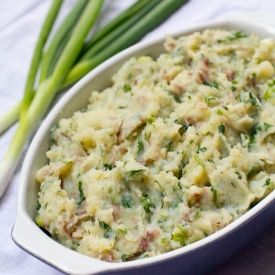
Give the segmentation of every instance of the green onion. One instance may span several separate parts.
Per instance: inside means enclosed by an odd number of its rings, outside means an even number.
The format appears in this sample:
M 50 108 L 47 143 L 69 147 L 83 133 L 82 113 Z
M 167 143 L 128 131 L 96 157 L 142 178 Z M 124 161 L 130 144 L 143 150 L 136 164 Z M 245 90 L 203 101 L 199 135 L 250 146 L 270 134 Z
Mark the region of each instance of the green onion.
M 0 197 L 3 194 L 5 189 L 9 182 L 9 180 L 15 169 L 20 158 L 25 143 L 45 113 L 51 102 L 62 81 L 77 58 L 80 52 L 85 39 L 97 17 L 103 3 L 103 0 L 90 0 L 85 10 L 76 26 L 68 43 L 58 61 L 52 76 L 41 84 L 38 88 L 37 92 L 31 104 L 25 114 L 20 121 L 19 125 L 9 148 L 0 165 Z
M 40 83 L 46 80 L 51 74 L 60 54 L 59 47 L 60 47 L 62 51 L 68 41 L 69 37 L 70 37 L 72 28 L 74 27 L 87 4 L 89 0 L 82 0 L 78 1 L 71 11 L 60 26 L 53 37 L 49 46 L 42 59 L 40 78 Z
M 124 208 L 131 208 L 133 205 L 134 204 L 133 199 L 130 195 L 124 195 L 123 194 L 122 199 L 121 201 Z
M 34 85 L 35 81 L 43 50 L 45 44 L 47 40 L 58 13 L 63 2 L 63 0 L 54 0 L 51 6 L 43 25 L 37 41 L 32 59 L 27 79 L 25 88 L 24 97 L 22 103 L 20 117 L 23 118 L 26 113 L 29 106 L 33 98 L 34 94 Z
M 225 126 L 222 124 L 218 126 L 218 128 L 219 132 L 223 134 L 224 132 L 225 134 Z
M 99 222 L 99 226 L 103 229 L 108 230 L 106 231 L 111 231 L 111 227 L 107 224 L 105 222 L 98 220 Z
M 264 127 L 266 132 L 270 127 L 274 126 L 265 122 L 264 123 Z
M 152 199 L 148 196 L 145 197 L 140 200 L 142 201 L 140 201 L 145 211 L 148 212 L 150 211 L 150 208 L 154 208 L 156 207 L 155 204 L 154 204 Z
M 217 197 L 217 191 L 212 185 L 211 190 L 212 194 L 213 192 L 213 201 L 216 207 L 217 205 L 218 207 L 217 202 L 218 204 Z
M 79 207 L 85 199 L 84 193 L 82 187 L 82 181 L 79 181 L 78 183 L 79 197 L 79 201 L 77 202 L 77 206 Z
M 139 140 L 137 145 L 138 149 L 137 154 L 137 156 L 139 159 L 142 154 L 144 150 L 144 146 L 142 141 L 140 140 Z
M 197 153 L 195 153 L 194 152 L 193 157 L 197 163 L 203 167 L 204 169 L 205 165 L 203 162 L 199 157 Z
M 106 36 L 111 32 L 118 26 L 122 24 L 137 13 L 141 9 L 148 4 L 152 0 L 140 0 L 136 2 L 131 6 L 116 17 L 111 21 L 108 23 L 101 29 L 94 34 L 90 40 L 86 44 L 84 48 L 84 51 L 88 49 L 97 42 L 101 39 Z
M 128 255 L 124 254 L 121 256 L 121 259 L 124 263 L 126 260 L 127 256 Z
M 22 101 L 19 102 L 11 108 L 5 113 L 0 115 L 0 134 L 4 133 L 7 129 L 17 121 L 19 116 L 21 107 L 22 105 Z

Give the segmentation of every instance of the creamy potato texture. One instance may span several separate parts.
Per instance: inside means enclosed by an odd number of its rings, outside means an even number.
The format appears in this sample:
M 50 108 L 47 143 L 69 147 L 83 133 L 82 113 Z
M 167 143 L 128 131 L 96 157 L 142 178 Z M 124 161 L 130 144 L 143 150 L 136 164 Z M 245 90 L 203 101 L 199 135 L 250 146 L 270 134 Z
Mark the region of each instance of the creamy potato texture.
M 113 85 L 101 92 L 93 91 L 86 109 L 74 113 L 73 117 L 61 119 L 51 132 L 52 144 L 47 154 L 50 163 L 39 170 L 36 177 L 41 184 L 37 205 L 38 213 L 36 220 L 39 226 L 43 227 L 60 243 L 79 252 L 105 261 L 118 262 L 153 256 L 170 251 L 195 242 L 227 226 L 273 190 L 275 181 L 275 99 L 275 85 L 274 68 L 275 60 L 274 41 L 270 39 L 259 40 L 256 34 L 248 35 L 241 31 L 207 30 L 175 39 L 168 36 L 165 45 L 166 52 L 155 59 L 149 56 L 129 59 L 113 77 Z

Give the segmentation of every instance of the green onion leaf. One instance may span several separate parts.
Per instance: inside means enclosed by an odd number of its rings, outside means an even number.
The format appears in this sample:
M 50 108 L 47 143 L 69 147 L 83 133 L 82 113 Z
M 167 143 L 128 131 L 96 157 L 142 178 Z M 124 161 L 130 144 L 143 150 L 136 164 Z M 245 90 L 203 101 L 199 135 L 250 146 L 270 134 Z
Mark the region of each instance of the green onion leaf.
M 77 206 L 79 207 L 85 199 L 84 193 L 82 187 L 82 181 L 79 181 L 78 183 L 79 197 L 79 202 L 77 202 Z

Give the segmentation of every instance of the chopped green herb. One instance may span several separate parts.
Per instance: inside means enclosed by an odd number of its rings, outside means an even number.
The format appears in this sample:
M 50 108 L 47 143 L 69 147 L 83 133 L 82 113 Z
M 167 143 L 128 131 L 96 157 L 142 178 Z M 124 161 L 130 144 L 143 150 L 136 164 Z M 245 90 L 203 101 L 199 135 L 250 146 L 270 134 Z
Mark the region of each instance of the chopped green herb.
M 242 102 L 242 100 L 240 94 L 235 97 L 235 98 L 238 102 Z
M 212 83 L 212 86 L 216 88 L 217 89 L 219 89 L 219 87 L 218 83 L 214 80 Z
M 124 84 L 123 88 L 125 92 L 126 91 L 131 91 L 132 89 L 130 85 L 128 84 Z
M 36 202 L 36 208 L 37 212 L 41 207 L 41 205 L 38 199 Z
M 126 260 L 127 255 L 125 254 L 124 253 L 121 257 L 121 259 L 124 263 Z
M 119 109 L 126 109 L 126 107 L 124 106 L 119 106 Z
M 79 201 L 77 202 L 77 206 L 79 207 L 85 199 L 84 193 L 82 187 L 82 181 L 79 181 L 78 183 L 79 197 Z
M 221 107 L 225 110 L 229 110 L 229 108 L 228 107 L 224 105 L 224 106 Z
M 107 224 L 104 222 L 100 220 L 98 220 L 100 228 L 101 228 L 108 231 L 112 231 L 111 227 Z
M 137 155 L 139 159 L 142 154 L 144 150 L 144 148 L 143 143 L 140 139 L 137 144 L 138 149 L 137 154 Z
M 172 240 L 178 242 L 183 246 L 185 245 L 185 239 L 183 235 L 179 233 L 176 233 L 172 235 Z
M 225 134 L 225 126 L 222 124 L 218 126 L 218 128 L 219 132 L 223 134 L 224 132 Z
M 181 100 L 179 96 L 177 95 L 173 95 L 174 100 L 178 103 L 181 103 Z
M 270 124 L 264 122 L 264 127 L 266 132 L 270 127 L 274 126 Z
M 187 130 L 189 126 L 190 125 L 188 125 L 184 123 L 182 126 L 182 128 L 184 131 L 188 131 Z
M 231 86 L 231 90 L 234 92 L 237 88 L 236 86 Z
M 243 30 L 239 31 L 235 33 L 231 36 L 228 37 L 223 40 L 218 40 L 219 43 L 228 42 L 226 41 L 231 41 L 242 38 L 248 37 L 248 35 L 243 32 Z
M 146 122 L 148 123 L 152 123 L 157 119 L 154 117 L 148 117 L 150 118 L 146 118 Z
M 123 195 L 122 198 L 122 204 L 124 208 L 131 208 L 133 205 L 134 204 L 133 199 L 130 195 Z
M 188 237 L 188 235 L 186 231 L 179 225 L 177 227 L 179 231 L 179 232 L 172 234 L 172 240 L 178 242 L 183 246 L 186 244 L 186 240 Z
M 216 206 L 217 206 L 217 191 L 212 185 L 211 190 L 213 194 L 213 201 Z
M 145 211 L 148 212 L 150 211 L 150 208 L 154 208 L 156 207 L 152 200 L 149 196 L 147 196 L 141 199 L 141 203 Z
M 201 209 L 200 208 L 196 208 L 195 207 L 196 211 L 194 215 L 194 218 L 197 218 L 199 216 Z
M 207 151 L 207 148 L 205 147 L 198 147 L 198 149 L 196 151 L 197 154 L 201 153 L 199 152 L 203 152 Z
M 110 231 L 106 231 L 103 236 L 105 236 L 103 237 L 107 239 L 110 238 L 111 232 Z
M 120 233 L 121 232 L 124 236 L 125 235 L 127 234 L 127 230 L 125 229 L 118 229 Z
M 235 184 L 232 182 L 231 181 L 231 185 L 235 188 L 236 188 Z
M 275 85 L 275 79 L 271 80 L 269 83 L 268 81 L 268 86 L 271 87 Z
M 158 185 L 160 189 L 160 193 L 162 197 L 165 197 L 165 191 L 163 187 L 161 185 L 157 180 L 154 180 Z
M 143 174 L 145 170 L 141 169 L 139 170 L 132 170 L 125 173 L 126 177 L 126 180 L 132 180 L 137 176 Z
M 207 97 L 206 100 L 208 102 L 213 101 L 211 100 L 216 100 L 216 98 L 214 97 Z
M 268 186 L 270 185 L 271 181 L 271 179 L 269 178 L 267 178 L 265 184 L 264 183 L 263 187 Z
M 105 163 L 103 166 L 103 170 L 105 171 L 114 169 L 112 168 L 114 167 L 110 164 Z
M 265 186 L 269 186 L 269 185 L 271 181 L 271 179 L 269 178 L 267 178 L 264 185 L 263 184 L 263 188 Z
M 257 106 L 257 101 L 254 95 L 250 92 L 249 91 L 249 95 L 250 101 L 253 106 Z
M 73 248 L 76 249 L 79 245 L 79 243 L 74 241 L 72 243 Z
M 205 165 L 201 159 L 199 158 L 198 154 L 194 153 L 193 156 L 193 157 L 196 161 L 197 163 L 203 167 L 205 167 Z
M 218 115 L 222 115 L 224 113 L 219 109 L 218 108 L 217 113 Z
M 238 175 L 238 179 L 242 179 L 242 176 L 239 171 L 237 171 L 234 173 Z
M 248 172 L 247 177 L 250 178 L 254 176 L 260 172 L 261 170 L 261 168 L 259 167 L 252 167 L 252 169 Z
M 256 130 L 257 132 L 262 130 L 260 125 L 258 125 L 257 127 L 256 125 Z
M 172 202 L 170 206 L 173 210 L 174 209 L 178 207 L 178 204 L 184 202 L 179 198 L 173 198 Z
M 173 142 L 173 140 L 169 138 L 164 137 L 161 144 L 162 147 L 167 149 L 168 152 L 172 150 Z
M 208 81 L 203 81 L 203 85 L 204 85 L 216 88 L 217 89 L 219 89 L 219 87 L 218 83 L 214 80 L 212 83 L 206 82 Z
M 254 145 L 256 141 L 255 142 L 255 137 L 253 136 L 248 136 L 249 140 L 248 147 L 250 148 L 254 146 L 252 145 Z
M 167 238 L 162 238 L 161 241 L 162 244 L 165 244 L 167 240 Z

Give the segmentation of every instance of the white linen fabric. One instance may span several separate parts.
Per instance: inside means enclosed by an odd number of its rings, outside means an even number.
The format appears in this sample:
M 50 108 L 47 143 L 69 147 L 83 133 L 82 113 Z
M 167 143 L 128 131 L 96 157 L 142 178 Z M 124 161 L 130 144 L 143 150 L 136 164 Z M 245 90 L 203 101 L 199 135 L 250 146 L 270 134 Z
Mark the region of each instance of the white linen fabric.
M 26 78 L 35 43 L 43 21 L 52 0 L 0 0 L 0 113 L 5 111 L 22 98 Z M 275 8 L 275 0 L 270 0 L 191 0 L 180 9 L 163 24 L 143 38 L 148 39 L 163 33 L 168 33 L 181 26 L 191 26 L 195 23 L 232 16 L 236 17 L 245 12 L 250 12 L 249 18 L 254 16 L 255 20 L 264 20 L 272 25 Z M 56 275 L 63 274 L 26 253 L 14 244 L 11 238 L 11 232 L 16 214 L 16 196 L 22 162 L 21 161 L 4 196 L 0 201 L 0 275 L 17 275 L 21 274 L 36 275 Z M 275 274 L 275 264 L 274 260 L 275 250 L 275 223 L 256 240 L 247 246 L 229 261 L 213 271 L 210 275 L 266 275 Z M 105 23 L 133 2 L 133 0 L 107 0 L 101 19 L 101 24 Z M 0 160 L 4 155 L 15 130 L 15 126 L 0 137 Z M 58 22 L 62 19 L 76 0 L 65 0 Z M 264 17 L 258 15 L 254 12 L 264 14 Z

